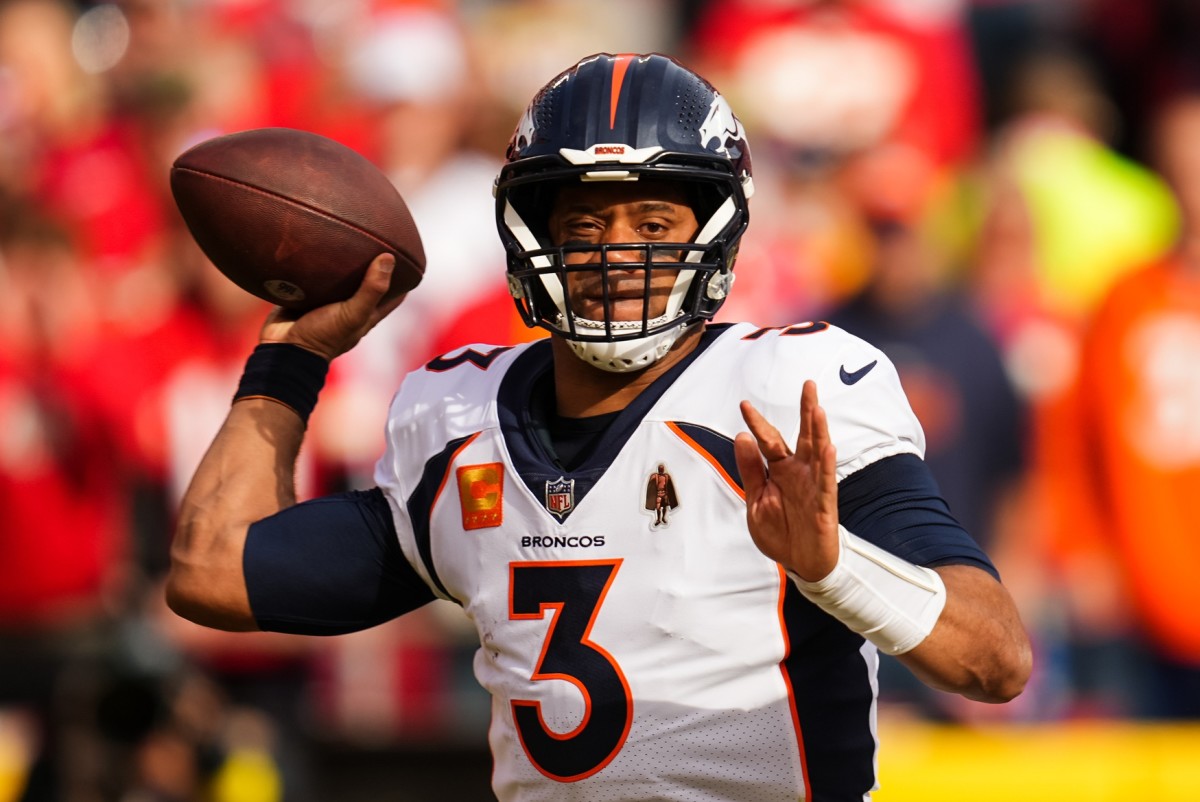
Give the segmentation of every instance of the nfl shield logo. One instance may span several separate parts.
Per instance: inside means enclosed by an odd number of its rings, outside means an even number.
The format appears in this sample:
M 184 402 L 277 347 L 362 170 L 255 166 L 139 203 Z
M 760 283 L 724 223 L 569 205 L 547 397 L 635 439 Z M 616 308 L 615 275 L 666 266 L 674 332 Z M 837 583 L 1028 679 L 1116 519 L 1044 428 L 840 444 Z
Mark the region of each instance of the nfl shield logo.
M 568 480 L 561 476 L 557 480 L 546 481 L 545 504 L 548 511 L 561 518 L 573 507 L 574 487 L 575 479 Z

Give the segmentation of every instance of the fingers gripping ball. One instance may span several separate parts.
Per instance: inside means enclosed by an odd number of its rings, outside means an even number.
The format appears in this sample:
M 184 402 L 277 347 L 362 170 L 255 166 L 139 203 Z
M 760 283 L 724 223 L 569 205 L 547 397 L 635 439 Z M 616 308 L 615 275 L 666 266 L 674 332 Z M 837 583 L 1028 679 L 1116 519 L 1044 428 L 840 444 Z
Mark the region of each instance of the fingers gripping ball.
M 224 135 L 201 142 L 177 157 L 171 169 L 170 183 L 174 199 L 191 234 L 203 252 L 224 275 L 246 291 L 286 308 L 302 311 L 349 298 L 358 287 L 368 265 L 379 253 L 390 252 L 397 257 L 389 297 L 412 290 L 421 280 L 425 266 L 424 248 L 409 209 L 389 179 L 365 157 L 340 143 L 309 132 L 283 128 L 263 128 Z

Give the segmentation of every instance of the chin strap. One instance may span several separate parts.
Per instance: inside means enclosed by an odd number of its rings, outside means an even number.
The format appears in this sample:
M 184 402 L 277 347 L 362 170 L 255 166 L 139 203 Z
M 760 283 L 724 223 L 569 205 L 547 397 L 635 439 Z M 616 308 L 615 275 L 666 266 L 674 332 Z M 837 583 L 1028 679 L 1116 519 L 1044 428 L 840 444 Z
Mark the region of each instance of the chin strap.
M 567 340 L 573 353 L 588 364 L 599 369 L 616 373 L 634 372 L 649 366 L 668 353 L 687 326 L 676 326 L 658 334 L 632 340 L 609 342 L 594 340 Z M 605 332 L 605 322 L 576 317 L 574 321 L 577 330 Z M 611 324 L 614 333 L 625 329 L 641 329 L 642 321 L 618 321 Z M 652 327 L 667 322 L 667 315 L 648 321 Z

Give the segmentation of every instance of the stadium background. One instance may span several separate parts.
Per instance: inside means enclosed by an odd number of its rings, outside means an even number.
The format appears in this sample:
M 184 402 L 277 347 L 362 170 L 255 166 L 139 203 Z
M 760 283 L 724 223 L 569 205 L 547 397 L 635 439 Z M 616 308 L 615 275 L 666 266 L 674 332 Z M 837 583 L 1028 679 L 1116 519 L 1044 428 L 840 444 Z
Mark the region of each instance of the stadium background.
M 113 3 L 0 0 L 0 801 L 37 798 L 54 784 L 67 800 L 277 802 L 486 798 L 488 701 L 470 676 L 471 636 L 456 610 L 437 605 L 361 635 L 317 641 L 200 631 L 163 611 L 160 592 L 175 500 L 220 420 L 265 308 L 217 276 L 182 230 L 165 185 L 170 160 L 189 145 L 218 133 L 275 125 L 311 129 L 359 149 L 387 172 L 411 205 L 427 246 L 428 278 L 406 307 L 336 365 L 311 427 L 300 478 L 303 495 L 368 484 L 387 401 L 402 372 L 462 343 L 526 338 L 506 294 L 489 190 L 505 141 L 530 94 L 556 72 L 589 52 L 670 52 L 708 76 L 731 100 L 750 132 L 758 191 L 732 297 L 721 316 L 775 325 L 828 316 L 889 349 L 930 438 L 930 461 L 954 508 L 993 554 L 1035 638 L 1038 665 L 1027 693 L 1009 706 L 991 709 L 925 691 L 891 660 L 883 672 L 881 800 L 1185 800 L 1200 788 L 1200 722 L 1150 667 L 1163 652 L 1198 670 L 1196 589 L 1121 571 L 1131 561 L 1103 508 L 1123 487 L 1094 472 L 1095 430 L 1085 428 L 1076 386 L 1099 312 L 1116 286 L 1164 257 L 1179 231 L 1179 210 L 1154 161 L 1153 121 L 1163 99 L 1196 86 L 1200 13 L 1189 0 L 605 0 L 599 4 L 556 0 L 125 0 Z M 1173 330 L 1164 385 L 1185 411 L 1200 409 L 1199 313 Z M 1164 537 L 1165 563 L 1196 567 L 1197 532 L 1146 504 L 1146 550 Z M 1157 434 L 1173 456 L 1161 470 L 1196 484 L 1196 415 L 1173 415 Z

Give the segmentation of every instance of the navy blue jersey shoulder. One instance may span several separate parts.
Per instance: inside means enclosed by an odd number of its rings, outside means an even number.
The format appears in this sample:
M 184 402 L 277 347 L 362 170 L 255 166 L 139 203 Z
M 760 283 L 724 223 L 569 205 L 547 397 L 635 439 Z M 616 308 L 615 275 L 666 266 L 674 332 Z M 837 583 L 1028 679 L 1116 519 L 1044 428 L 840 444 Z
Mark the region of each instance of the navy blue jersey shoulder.
M 974 565 L 999 579 L 998 571 L 980 546 L 952 515 L 930 470 L 923 460 L 913 454 L 900 454 L 883 459 L 846 477 L 838 485 L 840 523 L 848 530 L 870 542 L 917 565 L 930 566 L 957 564 Z
M 251 609 L 261 630 L 312 635 L 335 635 L 369 628 L 422 606 L 436 597 L 404 557 L 400 549 L 390 507 L 380 489 L 337 494 L 301 503 L 250 525 L 242 561 Z

